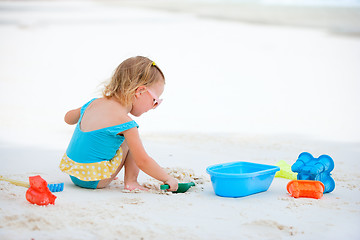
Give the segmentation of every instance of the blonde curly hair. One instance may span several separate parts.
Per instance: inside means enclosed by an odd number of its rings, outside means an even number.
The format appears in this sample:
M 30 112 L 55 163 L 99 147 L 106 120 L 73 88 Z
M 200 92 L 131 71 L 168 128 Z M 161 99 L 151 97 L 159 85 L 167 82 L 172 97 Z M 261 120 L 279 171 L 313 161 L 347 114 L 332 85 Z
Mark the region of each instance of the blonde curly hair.
M 103 92 L 103 96 L 107 98 L 114 97 L 118 99 L 125 107 L 132 103 L 133 98 L 135 95 L 137 88 L 141 86 L 150 86 L 159 81 L 163 81 L 165 84 L 165 77 L 160 69 L 153 61 L 146 57 L 140 56 L 135 56 L 137 57 L 132 57 L 125 60 L 117 67 L 109 83 L 105 85 Z

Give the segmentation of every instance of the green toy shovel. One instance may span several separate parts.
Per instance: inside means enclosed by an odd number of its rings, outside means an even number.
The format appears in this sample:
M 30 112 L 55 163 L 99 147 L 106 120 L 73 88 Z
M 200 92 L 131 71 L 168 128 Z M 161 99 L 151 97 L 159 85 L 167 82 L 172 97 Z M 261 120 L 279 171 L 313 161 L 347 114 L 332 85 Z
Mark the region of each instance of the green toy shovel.
M 187 191 L 190 187 L 195 186 L 195 183 L 194 182 L 191 182 L 187 183 L 178 183 L 178 187 L 177 191 L 172 192 L 174 193 L 183 193 Z M 170 188 L 171 187 L 167 184 L 163 185 L 161 185 L 160 188 L 161 190 L 165 190 Z

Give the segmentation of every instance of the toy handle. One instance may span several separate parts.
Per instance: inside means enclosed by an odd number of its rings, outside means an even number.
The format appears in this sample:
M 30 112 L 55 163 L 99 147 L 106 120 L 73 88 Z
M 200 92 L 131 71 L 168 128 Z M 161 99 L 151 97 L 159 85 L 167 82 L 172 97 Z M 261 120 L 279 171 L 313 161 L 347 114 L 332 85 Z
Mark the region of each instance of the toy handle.
M 29 183 L 28 183 L 21 181 L 11 179 L 3 177 L 4 176 L 0 176 L 0 180 L 6 181 L 13 184 L 17 186 L 27 187 L 28 188 L 30 187 Z
M 167 184 L 163 184 L 165 185 L 161 185 L 160 188 L 162 190 L 166 190 L 170 188 L 171 187 Z

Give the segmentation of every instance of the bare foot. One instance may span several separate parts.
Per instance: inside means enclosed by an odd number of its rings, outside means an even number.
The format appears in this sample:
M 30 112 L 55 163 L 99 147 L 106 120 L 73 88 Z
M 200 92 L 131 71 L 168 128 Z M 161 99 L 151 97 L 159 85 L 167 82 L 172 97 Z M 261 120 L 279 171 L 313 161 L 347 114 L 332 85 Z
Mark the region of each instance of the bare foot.
M 149 189 L 142 187 L 144 186 L 142 186 L 137 182 L 128 182 L 130 183 L 125 183 L 125 189 L 130 191 L 137 190 L 147 191 Z

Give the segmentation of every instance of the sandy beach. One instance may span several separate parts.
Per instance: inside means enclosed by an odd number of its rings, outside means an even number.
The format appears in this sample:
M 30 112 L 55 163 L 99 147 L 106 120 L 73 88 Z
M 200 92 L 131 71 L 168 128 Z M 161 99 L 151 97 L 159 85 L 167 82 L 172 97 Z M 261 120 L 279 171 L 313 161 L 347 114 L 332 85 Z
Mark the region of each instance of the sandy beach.
M 65 190 L 56 194 L 55 205 L 43 207 L 30 204 L 25 198 L 26 189 L 0 180 L 0 239 L 276 239 L 358 239 L 360 235 L 358 224 L 360 220 L 360 125 L 360 94 L 360 44 L 357 7 L 322 7 L 322 16 L 317 8 L 302 5 L 298 6 L 252 3 L 221 4 L 217 1 L 210 2 L 200 1 L 154 1 L 150 7 L 148 1 L 0 1 L 0 175 L 26 182 L 29 176 L 40 175 L 49 183 L 65 183 Z M 196 178 L 197 185 L 184 194 L 161 194 L 156 190 L 160 183 L 140 173 L 139 182 L 153 189 L 148 192 L 125 192 L 123 184 L 123 170 L 109 188 L 98 190 L 88 190 L 75 187 L 67 176 L 57 167 L 75 128 L 64 124 L 63 117 L 67 110 L 81 106 L 91 98 L 100 95 L 102 82 L 110 77 L 116 66 L 126 58 L 135 55 L 143 55 L 155 60 L 164 72 L 167 81 L 161 107 L 135 119 L 140 126 L 140 131 L 146 150 L 162 167 Z M 316 157 L 326 153 L 334 159 L 335 165 L 332 175 L 336 183 L 335 190 L 319 199 L 291 197 L 285 189 L 289 179 L 275 178 L 268 191 L 241 198 L 224 198 L 215 195 L 206 168 L 212 164 L 240 161 L 274 165 L 280 160 L 293 164 L 301 152 L 309 152 Z

